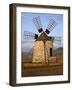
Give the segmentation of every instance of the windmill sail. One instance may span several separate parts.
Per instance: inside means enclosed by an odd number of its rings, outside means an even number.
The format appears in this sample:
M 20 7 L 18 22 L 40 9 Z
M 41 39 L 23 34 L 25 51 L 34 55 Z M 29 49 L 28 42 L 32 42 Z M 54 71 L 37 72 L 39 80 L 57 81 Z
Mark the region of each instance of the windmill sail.
M 63 47 L 63 44 L 62 37 L 54 37 L 53 43 L 54 47 Z
M 28 31 L 24 31 L 23 34 L 23 41 L 21 42 L 34 42 L 36 38 L 37 39 L 38 38 L 38 34 L 34 34 L 34 33 Z
M 52 19 L 50 20 L 45 32 L 48 34 L 53 30 L 56 25 L 56 22 Z
M 33 21 L 39 33 L 43 31 L 42 26 L 39 15 L 38 17 L 33 18 Z

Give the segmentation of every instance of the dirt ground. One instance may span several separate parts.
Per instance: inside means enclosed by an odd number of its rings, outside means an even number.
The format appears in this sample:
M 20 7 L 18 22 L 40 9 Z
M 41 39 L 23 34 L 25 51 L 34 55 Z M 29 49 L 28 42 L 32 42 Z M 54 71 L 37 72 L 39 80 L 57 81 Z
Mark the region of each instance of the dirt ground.
M 45 76 L 58 75 L 62 75 L 63 73 L 63 64 L 62 63 L 48 64 L 38 64 L 26 63 L 22 63 L 22 77 L 26 77 L 37 76 Z

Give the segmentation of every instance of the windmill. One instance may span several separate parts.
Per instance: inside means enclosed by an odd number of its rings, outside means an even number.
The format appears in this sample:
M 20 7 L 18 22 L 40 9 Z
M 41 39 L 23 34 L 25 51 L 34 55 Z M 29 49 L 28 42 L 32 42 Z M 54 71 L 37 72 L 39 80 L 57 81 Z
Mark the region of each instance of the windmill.
M 41 22 L 39 15 L 38 17 L 33 18 L 33 21 L 40 35 L 32 33 L 33 32 L 24 31 L 24 37 L 25 41 L 26 39 L 28 40 L 24 43 L 30 42 L 34 42 L 33 57 L 33 58 L 32 62 L 35 63 L 45 63 L 52 62 L 56 62 L 56 57 L 53 56 L 53 46 L 54 42 L 56 42 L 54 43 L 60 45 L 61 43 L 61 37 L 59 37 L 49 36 L 50 32 L 55 28 L 56 24 L 56 22 L 52 19 L 51 18 L 48 24 L 46 29 L 44 30 L 46 31 L 43 30 Z

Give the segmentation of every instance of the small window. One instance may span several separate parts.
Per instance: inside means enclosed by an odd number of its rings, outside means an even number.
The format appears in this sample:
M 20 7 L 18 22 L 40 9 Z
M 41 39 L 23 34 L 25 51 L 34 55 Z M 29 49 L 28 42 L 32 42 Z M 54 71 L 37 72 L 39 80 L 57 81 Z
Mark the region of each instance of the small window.
M 52 48 L 50 48 L 50 56 L 52 56 Z

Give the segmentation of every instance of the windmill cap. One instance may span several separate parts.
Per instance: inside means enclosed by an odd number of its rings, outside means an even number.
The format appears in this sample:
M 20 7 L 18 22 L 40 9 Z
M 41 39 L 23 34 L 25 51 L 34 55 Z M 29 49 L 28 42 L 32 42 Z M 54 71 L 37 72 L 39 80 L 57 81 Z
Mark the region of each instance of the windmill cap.
M 53 37 L 46 36 L 48 35 L 44 32 L 42 32 L 40 36 L 36 39 L 36 41 L 41 40 L 53 40 Z

